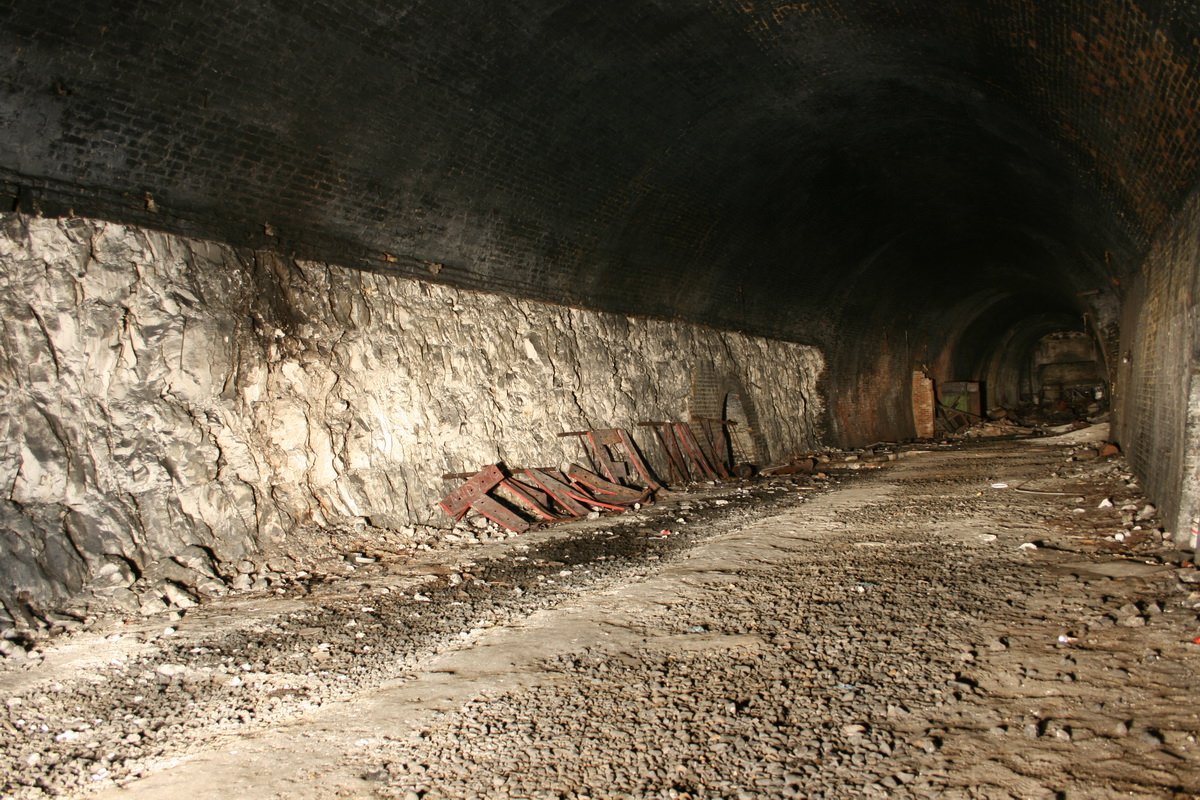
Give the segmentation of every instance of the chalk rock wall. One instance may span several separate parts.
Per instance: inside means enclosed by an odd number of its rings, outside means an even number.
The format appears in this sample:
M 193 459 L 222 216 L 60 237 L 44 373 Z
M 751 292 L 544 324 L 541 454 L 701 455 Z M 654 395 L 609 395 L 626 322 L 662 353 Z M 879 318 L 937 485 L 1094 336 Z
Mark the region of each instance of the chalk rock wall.
M 92 592 L 134 609 L 189 604 L 197 593 L 218 593 L 268 545 L 334 525 L 363 524 L 413 533 L 413 524 L 448 525 L 434 505 L 449 488 L 440 475 L 500 461 L 513 465 L 543 465 L 581 458 L 578 442 L 557 437 L 560 431 L 612 425 L 630 427 L 640 419 L 687 419 L 696 374 L 725 375 L 755 412 L 763 461 L 816 447 L 822 409 L 815 388 L 824 363 L 814 348 L 682 324 L 604 314 L 392 278 L 89 220 L 50 220 L 10 214 L 0 216 L 0 511 L 0 601 L 6 613 L 0 626 Z

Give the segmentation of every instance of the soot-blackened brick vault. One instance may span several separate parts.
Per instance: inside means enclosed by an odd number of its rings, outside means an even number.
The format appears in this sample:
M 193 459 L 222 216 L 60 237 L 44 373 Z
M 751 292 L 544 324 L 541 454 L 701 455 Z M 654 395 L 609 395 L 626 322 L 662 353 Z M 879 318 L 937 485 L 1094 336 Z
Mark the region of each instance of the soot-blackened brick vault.
M 975 378 L 995 362 L 1000 341 L 1028 347 L 1047 331 L 1090 326 L 1115 358 L 1117 312 L 1126 280 L 1200 175 L 1200 14 L 1195 3 L 1170 0 L 978 0 L 815 0 L 801 3 L 752 0 L 614 0 L 604 3 L 521 0 L 499 4 L 428 2 L 7 2 L 0 11 L 0 177 L 11 202 L 23 210 L 100 216 L 363 267 L 596 308 L 686 320 L 820 345 L 828 352 L 829 431 L 845 444 L 913 433 L 903 392 L 914 365 Z

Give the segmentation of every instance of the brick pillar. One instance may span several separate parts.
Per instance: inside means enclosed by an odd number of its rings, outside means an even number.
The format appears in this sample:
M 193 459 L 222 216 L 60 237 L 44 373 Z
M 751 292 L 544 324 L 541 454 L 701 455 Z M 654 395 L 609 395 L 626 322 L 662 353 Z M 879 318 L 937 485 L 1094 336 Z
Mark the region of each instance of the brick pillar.
M 912 388 L 911 392 L 914 427 L 918 438 L 926 439 L 933 438 L 935 431 L 934 425 L 935 417 L 935 397 L 933 380 L 920 371 L 914 371 L 912 377 Z

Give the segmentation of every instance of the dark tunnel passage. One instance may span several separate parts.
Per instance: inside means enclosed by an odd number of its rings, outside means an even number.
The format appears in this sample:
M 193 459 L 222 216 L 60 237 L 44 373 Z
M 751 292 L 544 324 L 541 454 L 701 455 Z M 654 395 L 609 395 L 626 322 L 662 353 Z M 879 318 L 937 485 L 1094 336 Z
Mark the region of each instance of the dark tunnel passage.
M 369 325 L 388 315 L 359 296 L 374 274 L 421 279 L 427 295 L 456 288 L 751 336 L 819 350 L 824 370 L 804 407 L 817 414 L 810 437 L 842 447 L 915 437 L 911 375 L 984 384 L 990 405 L 1016 405 L 1040 394 L 1034 353 L 1049 334 L 1087 334 L 1115 410 L 1114 433 L 1181 532 L 1200 511 L 1196 460 L 1186 447 L 1200 423 L 1195 376 L 1200 366 L 1195 304 L 1200 166 L 1200 5 L 1164 0 L 932 2 L 719 0 L 582 2 L 527 0 L 484 6 L 427 2 L 254 2 L 9 4 L 0 9 L 0 189 L 20 218 L 93 218 L 228 244 L 258 284 L 243 295 L 299 294 L 312 273 L 288 263 L 313 259 L 365 272 L 310 291 L 342 325 Z M 399 521 L 405 509 L 368 509 L 353 486 L 309 507 L 246 523 L 259 532 L 343 515 Z M 308 368 L 291 328 L 256 311 L 230 317 L 277 335 L 263 350 Z M 87 554 L 109 525 L 70 516 L 71 502 L 44 512 L 73 520 L 73 546 Z M 361 415 L 413 431 L 466 430 L 470 423 L 448 414 L 422 425 L 374 409 Z M 530 335 L 519 348 L 533 363 L 553 363 L 557 347 Z M 31 531 L 53 528 L 29 500 L 11 512 Z M 258 486 L 248 465 L 240 478 L 260 500 L 292 490 Z M 335 474 L 354 457 L 305 460 L 307 487 L 319 461 Z M 67 581 L 76 587 L 98 568 L 89 554 Z M 335 349 L 331 335 L 306 351 L 319 361 Z M 34 481 L 16 465 L 5 474 L 18 488 Z M 315 440 L 278 434 L 281 452 Z M 31 411 L 12 431 L 50 424 Z M 79 468 L 58 491 L 91 482 Z M 446 374 L 471 371 L 445 352 Z M 140 563 L 149 555 L 124 546 L 121 557 Z M 197 290 L 180 311 L 210 300 Z M 234 397 L 230 378 L 212 396 Z M 371 434 L 394 448 L 391 430 Z

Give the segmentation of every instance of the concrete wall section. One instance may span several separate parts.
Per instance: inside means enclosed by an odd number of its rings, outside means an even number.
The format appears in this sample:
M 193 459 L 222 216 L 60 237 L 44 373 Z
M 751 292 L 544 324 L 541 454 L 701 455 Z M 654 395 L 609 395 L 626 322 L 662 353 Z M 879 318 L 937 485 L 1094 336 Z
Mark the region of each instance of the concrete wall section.
M 1118 435 L 1134 466 L 1145 483 L 1148 494 L 1160 504 L 1163 519 L 1181 542 L 1186 543 L 1193 518 L 1200 516 L 1200 485 L 1195 447 L 1200 441 L 1200 373 L 1200 322 L 1197 298 L 1200 293 L 1200 195 L 1194 195 L 1171 223 L 1159 234 L 1125 302 L 1117 386 Z
M 433 505 L 448 489 L 439 476 L 501 460 L 513 465 L 552 464 L 580 457 L 577 441 L 557 438 L 559 431 L 689 416 L 697 374 L 737 389 L 740 404 L 751 407 L 766 458 L 779 458 L 816 446 L 822 409 L 815 387 L 824 363 L 817 349 L 680 323 L 641 319 L 489 295 L 277 257 L 135 228 L 76 219 L 48 220 L 9 214 L 0 218 L 0 443 L 0 571 L 0 601 L 13 617 L 49 607 L 90 586 L 132 606 L 147 600 L 128 591 L 131 584 L 219 591 L 231 564 L 254 555 L 266 544 L 327 524 L 360 521 L 398 529 L 420 522 L 446 523 Z

